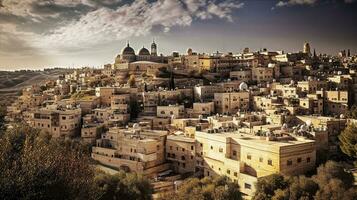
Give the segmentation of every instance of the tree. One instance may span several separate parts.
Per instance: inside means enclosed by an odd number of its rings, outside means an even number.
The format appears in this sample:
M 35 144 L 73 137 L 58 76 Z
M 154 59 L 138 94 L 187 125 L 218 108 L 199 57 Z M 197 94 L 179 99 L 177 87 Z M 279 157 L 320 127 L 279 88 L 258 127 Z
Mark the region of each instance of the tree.
M 194 178 L 190 178 L 185 180 L 180 186 L 180 187 L 176 193 L 164 195 L 161 199 L 166 200 L 172 199 L 177 200 L 239 200 L 243 198 L 239 190 L 239 186 L 235 183 L 232 182 L 226 177 L 221 176 L 216 178 L 206 177 L 202 179 Z
M 340 144 L 340 148 L 342 151 L 344 153 L 351 158 L 355 160 L 357 159 L 357 125 L 354 123 L 350 123 L 339 136 Z
M 72 149 L 70 145 L 65 145 L 52 138 L 47 134 L 40 133 L 39 131 L 24 125 L 15 125 L 15 127 L 6 131 L 0 140 L 0 199 L 90 199 L 94 199 L 96 195 L 96 189 L 93 183 L 94 177 L 94 171 L 89 164 L 89 157 L 85 156 L 82 152 Z
M 258 179 L 256 186 L 256 191 L 254 195 L 253 200 L 266 200 L 271 199 L 274 195 L 276 190 L 280 189 L 283 190 L 287 188 L 289 183 L 288 182 L 282 175 L 278 174 L 272 174 L 272 175 L 264 177 L 260 179 Z
M 121 170 L 118 174 L 112 175 L 107 174 L 103 173 L 99 173 L 95 178 L 96 185 L 99 189 L 99 195 L 100 193 L 99 200 L 119 199 L 142 200 L 150 200 L 152 196 L 153 189 L 149 181 L 140 175 L 133 173 L 126 173 Z
M 5 129 L 5 121 L 6 111 L 6 107 L 1 105 L 0 106 L 0 135 L 1 137 L 2 133 Z
M 283 199 L 294 199 L 299 200 L 297 199 L 306 200 L 313 200 L 315 194 L 319 187 L 318 186 L 313 180 L 304 176 L 297 176 L 289 178 L 289 187 L 283 191 L 285 195 Z M 274 195 L 273 199 L 281 199 L 282 195 L 277 191 L 275 191 L 275 195 Z M 276 198 L 279 196 L 280 194 L 280 198 Z
M 353 175 L 345 170 L 342 164 L 332 161 L 327 161 L 325 164 L 321 165 L 317 168 L 317 173 L 313 178 L 314 180 L 320 187 L 321 188 L 325 185 L 329 184 L 330 181 L 335 179 L 339 179 L 343 181 L 345 188 L 351 188 L 354 182 L 354 178 Z
M 175 90 L 175 82 L 174 78 L 173 69 L 171 69 L 169 83 L 169 89 L 171 90 Z
M 345 185 L 342 180 L 338 179 L 331 179 L 327 184 L 323 185 L 320 186 L 320 190 L 317 191 L 315 198 L 317 200 L 327 200 L 325 199 L 334 200 L 342 200 L 340 199 L 347 200 L 352 200 L 357 199 L 357 193 L 355 189 L 351 187 L 352 188 L 347 189 L 346 190 Z

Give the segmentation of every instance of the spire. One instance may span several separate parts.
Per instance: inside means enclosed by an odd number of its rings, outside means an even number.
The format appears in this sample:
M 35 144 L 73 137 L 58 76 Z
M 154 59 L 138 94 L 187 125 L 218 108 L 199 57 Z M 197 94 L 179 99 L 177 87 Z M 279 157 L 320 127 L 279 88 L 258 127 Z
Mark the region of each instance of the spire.
M 351 56 L 350 51 L 350 49 L 348 49 L 348 51 L 347 56 L 350 57 Z
M 130 46 L 129 41 L 128 39 L 127 41 L 127 47 L 129 47 Z
M 314 47 L 314 51 L 313 56 L 315 59 L 317 57 L 316 52 Z

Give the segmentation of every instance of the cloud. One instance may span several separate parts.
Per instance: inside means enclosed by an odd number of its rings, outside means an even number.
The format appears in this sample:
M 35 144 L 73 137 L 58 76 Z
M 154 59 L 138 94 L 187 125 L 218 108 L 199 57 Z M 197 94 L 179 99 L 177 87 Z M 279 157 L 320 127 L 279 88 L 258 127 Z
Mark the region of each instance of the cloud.
M 289 0 L 287 1 L 279 1 L 276 5 L 276 7 L 293 6 L 300 5 L 314 5 L 319 1 L 317 0 Z
M 27 45 L 36 48 L 51 51 L 70 51 L 80 50 L 98 45 L 112 42 L 134 36 L 142 36 L 150 34 L 154 27 L 161 27 L 162 32 L 168 32 L 174 27 L 183 27 L 190 26 L 194 20 L 205 20 L 217 18 L 229 21 L 233 21 L 232 12 L 237 9 L 242 8 L 244 4 L 233 0 L 225 0 L 221 1 L 209 0 L 159 0 L 155 1 L 147 0 L 136 0 L 129 3 L 119 0 L 70 0 L 3 0 L 0 10 L 0 15 L 11 15 L 15 17 L 28 20 L 26 24 L 37 25 L 42 31 L 40 33 L 33 31 L 26 32 L 23 25 L 16 24 L 7 34 L 16 33 L 14 35 L 25 40 Z M 1 24 L 0 22 L 0 26 L 9 26 L 9 23 Z

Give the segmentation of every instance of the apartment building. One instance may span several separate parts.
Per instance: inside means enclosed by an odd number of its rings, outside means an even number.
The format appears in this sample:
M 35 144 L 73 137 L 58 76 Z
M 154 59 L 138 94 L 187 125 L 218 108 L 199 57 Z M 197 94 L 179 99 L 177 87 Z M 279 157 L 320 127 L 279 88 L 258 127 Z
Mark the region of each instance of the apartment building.
M 107 133 L 102 134 L 101 139 L 96 140 L 96 146 L 92 148 L 92 158 L 102 164 L 108 166 L 128 172 L 134 172 L 142 174 L 146 177 L 152 178 L 157 176 L 161 172 L 168 170 L 169 166 L 165 159 L 165 139 L 168 131 L 143 130 L 135 125 L 130 129 L 111 128 Z
M 211 133 L 197 131 L 195 137 L 199 147 L 196 150 L 196 155 L 203 155 L 198 160 L 197 168 L 202 167 L 205 176 L 213 176 L 224 175 L 228 177 L 239 184 L 242 192 L 250 196 L 254 194 L 256 181 L 260 178 L 275 173 L 280 173 L 286 175 L 294 175 L 303 174 L 308 171 L 313 169 L 315 166 L 316 153 L 314 141 L 305 139 L 301 140 L 296 140 L 288 136 L 261 137 L 244 134 L 239 134 L 231 132 L 225 132 Z
M 178 118 L 183 118 L 185 115 L 185 110 L 183 105 L 170 105 L 168 106 L 157 106 L 157 117 L 162 118 L 173 118 L 171 117 Z
M 250 106 L 250 93 L 246 91 L 239 91 L 241 92 L 223 93 L 215 93 L 214 95 L 214 99 L 215 111 L 218 113 L 232 114 L 237 113 L 240 109 L 241 111 L 248 110 L 249 110 Z
M 32 127 L 41 129 L 41 130 L 49 133 L 54 137 L 71 137 L 75 135 L 80 132 L 81 122 L 81 108 L 62 108 L 54 106 L 49 107 L 36 109 L 32 114 L 33 118 L 29 122 Z

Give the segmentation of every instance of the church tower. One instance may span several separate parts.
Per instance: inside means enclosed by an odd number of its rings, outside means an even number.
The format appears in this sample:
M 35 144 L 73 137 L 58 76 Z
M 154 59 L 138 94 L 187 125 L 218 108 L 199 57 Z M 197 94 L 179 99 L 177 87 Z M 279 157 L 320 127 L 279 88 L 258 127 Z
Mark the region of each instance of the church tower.
M 157 56 L 157 46 L 154 40 L 153 39 L 153 43 L 151 45 L 151 56 Z
M 311 53 L 310 44 L 306 42 L 304 44 L 303 53 L 305 53 L 309 55 L 310 57 L 311 55 Z

